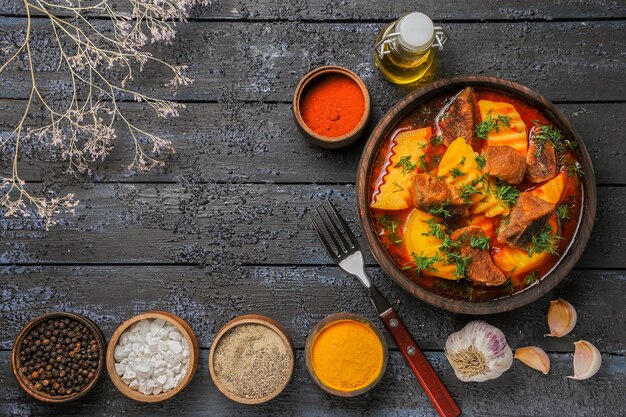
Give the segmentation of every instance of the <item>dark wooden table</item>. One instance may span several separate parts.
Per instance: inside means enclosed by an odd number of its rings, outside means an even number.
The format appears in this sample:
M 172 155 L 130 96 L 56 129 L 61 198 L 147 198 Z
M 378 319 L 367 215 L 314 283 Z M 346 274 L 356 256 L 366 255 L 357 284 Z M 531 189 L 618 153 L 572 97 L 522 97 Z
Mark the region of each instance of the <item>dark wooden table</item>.
M 188 104 L 177 120 L 158 121 L 137 103 L 124 103 L 134 120 L 172 140 L 177 150 L 162 172 L 138 176 L 124 176 L 123 166 L 129 163 L 130 142 L 126 136 L 92 179 L 69 179 L 62 174 L 62 165 L 36 147 L 28 148 L 20 166 L 33 188 L 51 187 L 63 192 L 73 191 L 81 201 L 75 216 L 64 217 L 60 225 L 46 232 L 37 223 L 2 219 L 0 294 L 0 415 L 120 416 L 125 415 L 176 416 L 217 415 L 371 415 L 436 416 L 435 412 L 394 347 L 384 380 L 370 393 L 351 400 L 330 397 L 313 384 L 306 371 L 301 348 L 312 325 L 331 312 L 352 311 L 376 318 L 360 285 L 332 265 L 303 217 L 307 208 L 324 198 L 332 198 L 356 229 L 354 177 L 362 143 L 342 151 L 327 151 L 307 145 L 292 122 L 290 99 L 299 77 L 322 64 L 339 64 L 355 70 L 370 88 L 376 120 L 408 91 L 384 82 L 372 64 L 372 46 L 378 30 L 387 22 L 415 8 L 427 13 L 445 28 L 451 39 L 437 59 L 437 77 L 471 74 L 495 75 L 523 83 L 553 100 L 569 116 L 593 155 L 598 183 L 598 213 L 593 235 L 582 260 L 555 293 L 517 311 L 485 318 L 504 331 L 512 348 L 535 344 L 548 351 L 553 367 L 547 377 L 517 362 L 498 380 L 471 385 L 457 381 L 442 352 L 446 337 L 472 318 L 437 310 L 403 293 L 368 257 L 374 279 L 388 297 L 398 301 L 399 312 L 467 416 L 626 416 L 626 307 L 626 55 L 626 4 L 622 1 L 563 1 L 557 6 L 544 1 L 414 1 L 262 0 L 217 0 L 180 26 L 174 45 L 157 47 L 158 56 L 189 65 L 195 84 L 181 90 L 176 98 Z M 97 322 L 108 337 L 125 318 L 150 309 L 164 309 L 182 316 L 194 328 L 202 347 L 202 364 L 190 386 L 179 397 L 159 405 L 139 405 L 119 394 L 105 375 L 94 391 L 76 403 L 51 408 L 31 400 L 20 391 L 11 374 L 9 356 L 14 337 L 28 320 L 41 313 L 64 310 L 85 314 Z M 280 321 L 292 335 L 298 353 L 294 379 L 280 398 L 259 407 L 242 407 L 223 397 L 211 383 L 206 364 L 207 351 L 218 328 L 237 315 L 252 312 L 266 314 Z M 0 135 L 13 128 L 27 98 L 28 78 L 24 67 L 0 75 Z M 572 334 L 560 339 L 544 338 L 549 300 L 557 297 L 568 299 L 578 310 L 579 322 Z M 586 338 L 603 352 L 603 365 L 594 379 L 579 382 L 564 378 L 572 373 L 573 341 Z M 26 22 L 18 0 L 0 0 L 0 40 L 11 41 Z M 68 79 L 43 64 L 37 74 L 50 94 L 61 94 L 68 89 Z M 163 75 L 147 67 L 140 87 L 162 95 Z M 44 19 L 34 19 L 33 29 L 45 51 L 47 25 Z M 31 123 L 42 122 L 36 112 Z

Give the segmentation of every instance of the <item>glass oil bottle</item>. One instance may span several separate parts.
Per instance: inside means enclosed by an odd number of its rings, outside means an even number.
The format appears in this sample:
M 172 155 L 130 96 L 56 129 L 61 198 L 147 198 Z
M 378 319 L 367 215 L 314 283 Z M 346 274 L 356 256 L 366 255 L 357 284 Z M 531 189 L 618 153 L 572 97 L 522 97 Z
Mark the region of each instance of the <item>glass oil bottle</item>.
M 383 76 L 393 83 L 402 85 L 414 83 L 424 76 L 433 64 L 436 49 L 442 50 L 447 38 L 441 27 L 435 27 L 431 19 L 423 13 L 415 12 L 406 15 L 391 23 L 381 30 L 377 38 L 374 52 L 375 64 Z

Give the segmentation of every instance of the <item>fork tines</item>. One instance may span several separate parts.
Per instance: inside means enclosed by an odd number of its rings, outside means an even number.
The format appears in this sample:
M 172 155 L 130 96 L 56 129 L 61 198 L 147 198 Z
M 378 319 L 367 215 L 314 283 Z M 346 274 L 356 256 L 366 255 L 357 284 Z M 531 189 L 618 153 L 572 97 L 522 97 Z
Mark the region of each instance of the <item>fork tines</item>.
M 315 208 L 316 216 L 312 215 L 309 209 L 309 217 L 312 224 L 318 234 L 330 256 L 336 260 L 340 260 L 360 250 L 360 247 L 354 235 L 334 205 L 330 200 L 326 200 Z

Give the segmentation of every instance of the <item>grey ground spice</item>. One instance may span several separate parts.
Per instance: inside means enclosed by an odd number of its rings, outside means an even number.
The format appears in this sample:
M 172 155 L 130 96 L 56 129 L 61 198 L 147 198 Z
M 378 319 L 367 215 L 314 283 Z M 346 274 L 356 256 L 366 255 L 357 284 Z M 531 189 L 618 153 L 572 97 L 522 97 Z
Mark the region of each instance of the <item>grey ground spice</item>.
M 275 331 L 264 325 L 252 323 L 245 323 L 237 326 L 229 330 L 219 341 L 214 354 L 213 363 L 216 377 L 226 390 L 242 398 L 253 399 L 261 398 L 277 390 L 289 376 L 289 370 L 290 355 L 288 346 Z

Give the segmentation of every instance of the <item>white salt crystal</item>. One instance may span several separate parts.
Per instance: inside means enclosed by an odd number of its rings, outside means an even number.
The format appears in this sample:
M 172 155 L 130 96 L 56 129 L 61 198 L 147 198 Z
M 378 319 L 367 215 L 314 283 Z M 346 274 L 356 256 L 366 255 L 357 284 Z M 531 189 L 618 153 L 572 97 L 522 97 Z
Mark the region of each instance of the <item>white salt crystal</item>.
M 190 349 L 187 341 L 176 327 L 164 320 L 158 319 L 139 320 L 120 336 L 119 342 L 114 351 L 114 356 L 116 360 L 115 369 L 129 387 L 147 395 L 156 395 L 175 388 L 187 372 L 189 363 Z

